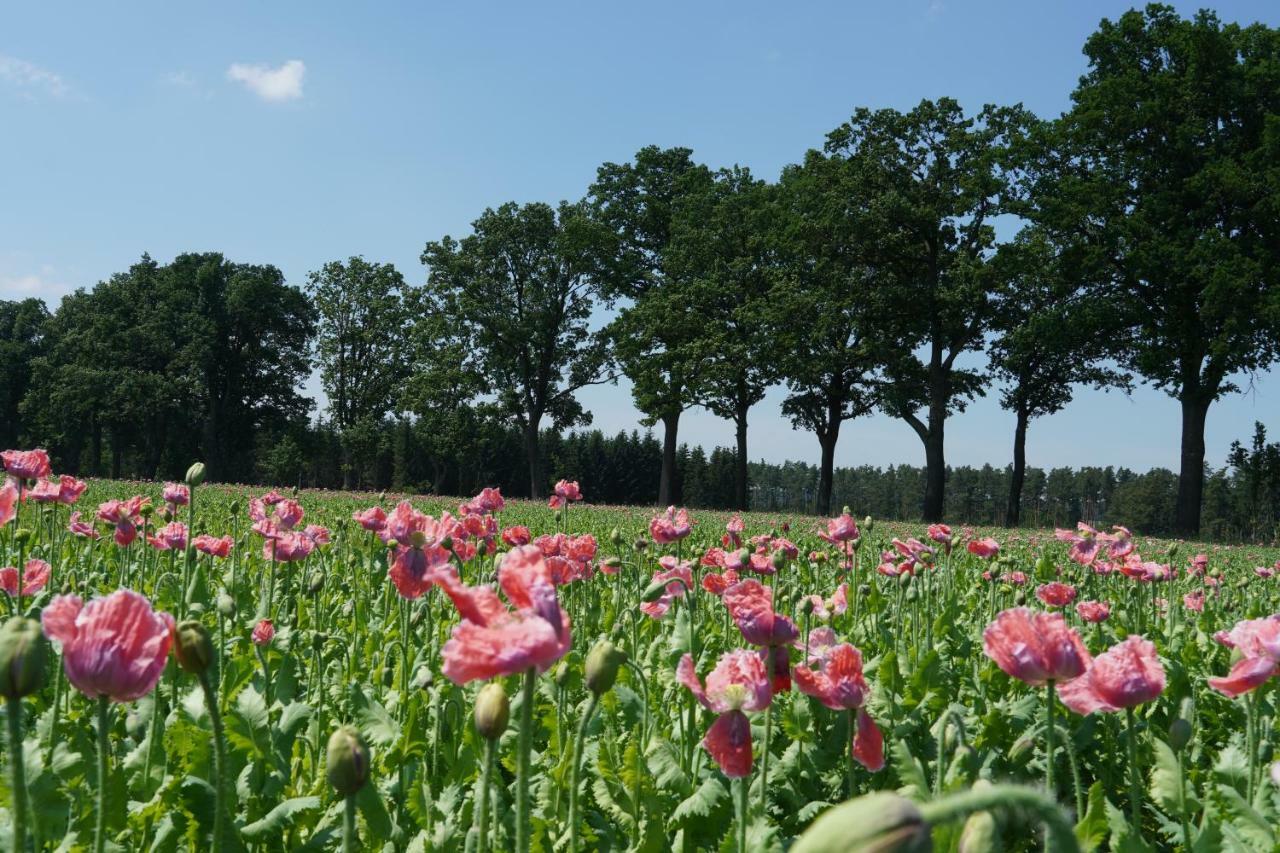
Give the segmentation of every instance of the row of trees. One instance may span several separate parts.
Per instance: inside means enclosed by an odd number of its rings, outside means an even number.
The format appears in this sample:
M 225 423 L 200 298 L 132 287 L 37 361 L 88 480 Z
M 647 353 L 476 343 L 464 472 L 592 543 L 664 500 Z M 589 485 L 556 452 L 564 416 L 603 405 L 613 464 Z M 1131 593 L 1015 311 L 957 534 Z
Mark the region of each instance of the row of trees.
M 428 242 L 422 253 L 426 284 L 410 286 L 394 267 L 357 258 L 326 264 L 296 290 L 273 267 L 235 264 L 217 255 L 183 255 L 164 267 L 145 257 L 127 272 L 68 298 L 52 317 L 30 301 L 3 309 L 0 327 L 15 355 L 0 386 L 7 432 L 52 445 L 69 468 L 125 467 L 151 475 L 198 454 L 224 479 L 250 479 L 289 461 L 310 441 L 300 387 L 314 355 L 328 399 L 328 427 L 346 486 L 379 479 L 379 446 L 406 419 L 439 488 L 451 460 L 484 460 L 514 424 L 523 448 L 525 492 L 541 497 L 550 479 L 541 435 L 590 423 L 577 392 L 625 375 L 644 423 L 662 436 L 656 500 L 668 504 L 679 494 L 680 420 L 689 408 L 702 406 L 735 424 L 733 505 L 750 503 L 748 415 L 771 386 L 785 386 L 784 414 L 818 440 L 816 512 L 832 510 L 837 442 L 844 421 L 879 411 L 905 422 L 921 439 L 925 465 L 920 514 L 931 522 L 947 513 L 946 421 L 992 387 L 1014 416 L 1013 461 L 1005 492 L 1003 520 L 1020 523 L 1028 477 L 1025 444 L 1030 421 L 1063 408 L 1080 385 L 1123 388 L 1145 380 L 1177 397 L 1184 413 L 1175 520 L 1182 533 L 1199 531 L 1205 479 L 1204 423 L 1212 402 L 1273 362 L 1280 346 L 1280 30 L 1223 24 L 1209 11 L 1185 20 L 1169 7 L 1152 6 L 1103 23 L 1084 45 L 1089 65 L 1064 116 L 1043 121 L 1019 106 L 989 106 L 969 115 L 953 100 L 924 101 L 909 111 L 861 109 L 773 182 L 739 168 L 712 170 L 683 148 L 643 148 L 627 163 L 606 163 L 578 202 L 507 204 L 482 212 L 467 236 Z

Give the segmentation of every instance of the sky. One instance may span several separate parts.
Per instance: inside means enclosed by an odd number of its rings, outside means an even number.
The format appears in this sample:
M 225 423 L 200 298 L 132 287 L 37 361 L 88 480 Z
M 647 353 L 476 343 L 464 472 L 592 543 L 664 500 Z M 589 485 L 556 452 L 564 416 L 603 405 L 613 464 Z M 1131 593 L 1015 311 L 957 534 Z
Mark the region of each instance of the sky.
M 1045 118 L 1060 114 L 1086 64 L 1080 48 L 1102 18 L 1121 15 L 1131 2 L 937 0 L 812 3 L 712 2 L 368 3 L 274 1 L 212 4 L 13 2 L 0 6 L 0 300 L 38 296 L 54 307 L 63 295 L 125 269 L 145 251 L 163 263 L 182 251 L 220 251 L 235 261 L 275 264 L 296 285 L 326 262 L 355 255 L 393 264 L 413 283 L 426 278 L 418 257 L 427 240 L 464 235 L 479 212 L 502 203 L 580 199 L 602 161 L 627 161 L 642 145 L 686 146 L 713 168 L 741 163 L 767 179 L 799 159 L 860 106 L 908 109 L 923 98 L 954 97 L 972 112 L 985 103 L 1021 103 Z M 1137 470 L 1178 466 L 1180 419 L 1178 403 L 1157 390 L 1142 387 L 1130 396 L 1083 389 L 1063 412 L 1031 424 L 1027 460 L 1034 466 L 1124 465 Z M 1014 423 L 992 392 L 946 423 L 949 464 L 1009 464 Z M 1206 436 L 1209 464 L 1222 465 L 1232 440 L 1249 438 L 1255 421 L 1280 421 L 1280 380 L 1263 374 L 1210 410 Z M 837 465 L 924 464 L 921 442 L 902 421 L 878 415 L 846 423 L 837 450 Z M 785 393 L 777 388 L 752 410 L 751 459 L 817 461 L 817 439 L 792 429 L 779 410 Z M 580 398 L 606 433 L 637 427 L 639 417 L 624 384 L 587 389 Z M 733 444 L 733 425 L 699 409 L 684 416 L 681 439 L 708 448 Z M 1280 25 L 1280 5 L 1271 0 L 1223 2 L 1215 6 L 1223 20 Z M 1175 3 L 1187 15 L 1197 4 Z

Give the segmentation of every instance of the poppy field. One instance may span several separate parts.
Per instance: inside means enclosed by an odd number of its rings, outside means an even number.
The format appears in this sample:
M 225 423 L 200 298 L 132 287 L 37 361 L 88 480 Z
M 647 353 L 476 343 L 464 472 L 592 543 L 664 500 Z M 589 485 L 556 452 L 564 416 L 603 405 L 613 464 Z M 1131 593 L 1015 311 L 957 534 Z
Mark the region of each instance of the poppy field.
M 283 493 L 205 483 L 198 464 L 181 484 L 55 478 L 42 451 L 5 452 L 0 508 L 0 583 L 8 619 L 0 632 L 0 692 L 5 698 L 6 737 L 0 791 L 0 848 L 20 850 L 543 850 L 1276 850 L 1280 816 L 1274 677 L 1280 670 L 1280 600 L 1276 550 L 1148 540 L 1123 530 L 993 531 L 881 522 L 846 511 L 831 519 L 593 506 L 575 483 L 560 481 L 549 504 L 507 500 L 491 488 L 469 500 L 313 491 Z

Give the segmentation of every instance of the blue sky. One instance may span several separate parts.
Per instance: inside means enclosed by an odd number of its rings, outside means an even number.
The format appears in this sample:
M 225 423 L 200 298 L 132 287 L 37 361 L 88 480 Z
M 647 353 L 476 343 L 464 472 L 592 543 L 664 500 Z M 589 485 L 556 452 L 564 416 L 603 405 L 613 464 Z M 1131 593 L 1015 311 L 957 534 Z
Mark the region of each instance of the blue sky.
M 0 299 L 37 295 L 54 305 L 63 294 L 124 269 L 144 251 L 163 261 L 184 250 L 218 250 L 237 260 L 277 264 L 295 284 L 326 261 L 355 254 L 394 263 L 411 282 L 424 278 L 418 257 L 425 240 L 461 233 L 486 205 L 581 197 L 600 162 L 625 160 L 644 144 L 685 145 L 713 167 L 741 163 L 771 178 L 860 106 L 908 108 L 922 98 L 951 95 L 973 110 L 985 102 L 1023 103 L 1044 117 L 1060 113 L 1085 66 L 1080 47 L 1102 17 L 1120 15 L 1131 3 L 896 0 L 876 3 L 513 3 L 457 4 L 305 2 L 186 4 L 143 2 L 124 4 L 10 3 L 0 10 Z M 1033 466 L 1103 464 L 1177 467 L 1180 423 L 1177 404 L 1159 392 L 1143 388 L 1129 397 L 1083 390 L 1065 412 L 1032 424 L 1028 455 Z M 1008 463 L 1014 421 L 990 396 L 947 423 L 947 457 L 952 464 Z M 923 463 L 921 445 L 906 424 L 879 415 L 846 424 L 837 454 L 838 465 Z M 1280 413 L 1280 385 L 1268 375 L 1210 411 L 1207 435 L 1210 462 L 1220 465 L 1232 440 L 1251 435 L 1253 421 L 1275 424 Z M 780 414 L 781 390 L 753 409 L 752 458 L 817 460 L 817 440 L 792 430 Z M 590 389 L 581 397 L 606 432 L 633 427 L 637 418 L 625 386 Z M 697 409 L 684 419 L 682 438 L 708 447 L 732 443 L 732 425 Z M 1259 0 L 1217 4 L 1223 19 L 1280 25 L 1280 4 Z

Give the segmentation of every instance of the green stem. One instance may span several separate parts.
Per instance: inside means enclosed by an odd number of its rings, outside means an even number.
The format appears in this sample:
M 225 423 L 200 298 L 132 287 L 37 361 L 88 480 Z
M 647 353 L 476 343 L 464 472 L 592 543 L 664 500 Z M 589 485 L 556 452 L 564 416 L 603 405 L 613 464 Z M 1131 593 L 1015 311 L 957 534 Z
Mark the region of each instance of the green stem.
M 1033 813 L 1046 827 L 1048 837 L 1054 849 L 1068 853 L 1080 850 L 1071 823 L 1063 810 L 1047 796 L 1030 788 L 1014 785 L 998 785 L 984 788 L 974 788 L 918 805 L 926 824 L 937 825 L 961 819 L 978 812 L 1005 809 Z
M 13 848 L 16 853 L 26 850 L 27 797 L 21 726 L 22 707 L 20 698 L 14 696 L 6 697 L 11 775 L 11 785 L 13 806 L 12 815 L 12 826 Z
M 1180 749 L 1177 754 L 1179 792 L 1179 805 L 1180 821 L 1184 847 L 1188 851 L 1193 850 L 1192 839 L 1189 818 L 1187 813 L 1186 782 L 1182 750 Z
M 737 787 L 736 810 L 737 847 L 738 853 L 746 853 L 747 849 L 746 839 L 747 835 L 748 811 L 747 803 L 748 799 L 749 777 L 744 777 L 736 780 Z
M 587 708 L 580 722 L 574 746 L 570 793 L 569 813 L 570 835 L 570 852 L 575 853 L 578 849 L 578 807 L 581 765 L 583 748 L 587 728 L 597 706 L 599 697 L 593 692 L 588 702 Z
M 108 781 L 108 706 L 109 700 L 106 695 L 98 697 L 97 716 L 97 738 L 98 742 L 97 769 L 97 806 L 94 845 L 94 853 L 102 853 L 105 849 L 106 819 L 106 793 Z
M 765 709 L 765 734 L 761 759 L 761 813 L 767 820 L 768 812 L 768 778 L 771 744 L 772 714 L 772 696 L 769 703 Z M 767 682 L 772 694 L 774 675 L 774 647 L 765 646 Z
M 357 849 L 356 824 L 356 809 L 355 794 L 345 796 L 343 830 L 343 853 L 354 853 Z
M 481 772 L 477 814 L 478 836 L 478 853 L 488 853 L 488 835 L 489 795 L 490 781 L 494 759 L 494 740 L 486 738 L 483 762 Z
M 1137 757 L 1137 745 L 1136 716 L 1132 708 L 1125 708 L 1127 727 L 1126 735 L 1129 769 L 1130 771 L 1130 802 L 1131 820 L 1134 832 L 1138 838 L 1142 839 L 1141 819 L 1142 791 L 1141 775 L 1139 771 Z
M 1046 718 L 1046 789 L 1051 799 L 1057 801 L 1057 793 L 1055 785 L 1054 770 L 1055 748 L 1055 698 L 1054 683 L 1051 679 L 1045 684 Z
M 531 667 L 524 672 L 522 690 L 521 717 L 518 745 L 517 781 L 516 848 L 518 853 L 529 853 L 531 841 L 530 806 L 529 790 L 531 782 L 530 756 L 532 744 L 533 708 L 536 677 L 536 669 Z
M 214 740 L 214 775 L 215 799 L 213 849 L 214 853 L 220 853 L 223 849 L 223 839 L 226 820 L 226 802 L 225 793 L 226 761 L 223 726 L 217 696 L 211 685 L 207 670 L 199 675 L 200 684 L 203 691 L 206 705 L 210 716 Z

